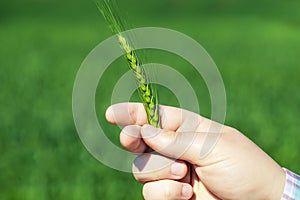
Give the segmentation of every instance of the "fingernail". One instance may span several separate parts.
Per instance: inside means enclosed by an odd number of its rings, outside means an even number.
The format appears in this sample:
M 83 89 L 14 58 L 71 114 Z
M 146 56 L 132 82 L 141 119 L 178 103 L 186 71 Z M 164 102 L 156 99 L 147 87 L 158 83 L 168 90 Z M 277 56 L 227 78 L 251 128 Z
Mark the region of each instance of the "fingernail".
M 156 128 L 150 125 L 144 125 L 141 130 L 141 131 L 143 138 L 150 138 L 155 136 L 159 133 L 161 129 Z
M 171 173 L 176 176 L 183 177 L 185 172 L 185 168 L 184 164 L 180 163 L 173 163 L 171 166 Z
M 192 187 L 190 185 L 186 184 L 184 186 L 183 184 L 182 191 L 182 196 L 188 198 L 192 197 L 193 193 Z

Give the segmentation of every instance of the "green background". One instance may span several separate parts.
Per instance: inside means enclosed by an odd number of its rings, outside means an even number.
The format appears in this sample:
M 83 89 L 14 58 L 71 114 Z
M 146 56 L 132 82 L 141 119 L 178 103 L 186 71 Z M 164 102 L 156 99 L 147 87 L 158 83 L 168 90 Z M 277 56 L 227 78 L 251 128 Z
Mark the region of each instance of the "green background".
M 92 157 L 81 143 L 75 129 L 72 114 L 72 86 L 81 63 L 90 51 L 99 43 L 111 35 L 110 30 L 92 1 L 79 0 L 75 1 L 42 0 L 8 1 L 0 1 L 0 103 L 1 107 L 0 114 L 0 199 L 141 199 L 141 185 L 135 181 L 131 174 L 122 173 L 105 166 Z M 228 102 L 226 124 L 237 128 L 255 142 L 283 166 L 300 173 L 299 145 L 300 115 L 299 110 L 300 106 L 299 79 L 300 25 L 299 0 L 276 1 L 272 0 L 253 0 L 249 1 L 227 0 L 211 0 L 207 1 L 189 0 L 168 0 L 152 1 L 122 0 L 119 5 L 130 27 L 156 26 L 174 29 L 190 36 L 204 46 L 218 66 L 224 80 Z M 122 74 L 128 70 L 122 60 L 113 64 L 105 73 L 100 82 L 96 97 L 96 107 L 100 122 L 114 143 L 118 145 L 119 128 L 109 124 L 104 119 L 104 111 L 110 104 L 110 96 L 114 84 Z M 158 62 L 171 65 L 188 78 L 195 73 L 185 61 L 164 52 L 149 51 L 146 58 L 151 62 Z M 209 98 L 205 84 L 195 78 L 190 80 L 200 99 L 201 114 L 209 118 L 210 112 Z M 179 105 L 172 93 L 165 88 L 160 88 L 160 104 Z

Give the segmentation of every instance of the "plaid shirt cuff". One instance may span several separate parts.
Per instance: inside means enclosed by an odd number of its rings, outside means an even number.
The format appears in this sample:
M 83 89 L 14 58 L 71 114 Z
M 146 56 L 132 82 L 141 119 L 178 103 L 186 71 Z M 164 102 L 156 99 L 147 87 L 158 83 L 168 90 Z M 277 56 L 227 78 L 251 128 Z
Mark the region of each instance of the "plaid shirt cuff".
M 284 168 L 283 168 L 286 174 L 286 181 L 283 195 L 281 199 L 282 200 L 300 200 L 300 176 Z

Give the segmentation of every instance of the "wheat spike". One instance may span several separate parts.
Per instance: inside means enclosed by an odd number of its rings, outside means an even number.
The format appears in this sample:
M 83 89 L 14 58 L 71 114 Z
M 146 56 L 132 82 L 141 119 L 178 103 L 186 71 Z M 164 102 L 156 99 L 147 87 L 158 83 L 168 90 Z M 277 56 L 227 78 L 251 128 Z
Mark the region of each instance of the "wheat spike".
M 127 38 L 121 34 L 124 30 L 124 29 L 120 19 L 117 11 L 117 7 L 113 1 L 103 0 L 98 0 L 96 3 L 99 9 L 104 17 L 108 23 L 113 33 L 117 34 L 121 49 L 124 51 L 127 62 L 135 77 L 136 81 L 138 85 L 138 92 L 147 114 L 149 124 L 156 127 L 160 128 L 160 121 L 158 105 L 158 101 L 157 94 L 154 88 L 150 83 L 145 71 L 141 65 L 141 63 L 133 49 L 130 45 Z

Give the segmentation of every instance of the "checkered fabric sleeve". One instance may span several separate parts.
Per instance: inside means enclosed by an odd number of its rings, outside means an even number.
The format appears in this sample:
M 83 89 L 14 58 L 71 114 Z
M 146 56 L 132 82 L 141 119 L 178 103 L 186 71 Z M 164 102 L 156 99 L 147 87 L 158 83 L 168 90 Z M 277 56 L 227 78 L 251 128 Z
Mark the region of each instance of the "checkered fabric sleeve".
M 284 168 L 283 168 L 286 174 L 286 181 L 283 195 L 281 199 L 282 200 L 300 200 L 300 176 Z

